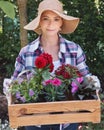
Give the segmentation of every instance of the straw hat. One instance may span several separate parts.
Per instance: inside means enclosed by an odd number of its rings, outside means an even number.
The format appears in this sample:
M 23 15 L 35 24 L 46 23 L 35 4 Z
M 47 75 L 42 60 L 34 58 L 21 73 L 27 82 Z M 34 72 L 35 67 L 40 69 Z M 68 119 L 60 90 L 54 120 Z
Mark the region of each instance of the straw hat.
M 58 15 L 63 19 L 63 24 L 61 30 L 61 32 L 59 33 L 65 34 L 74 32 L 74 31 L 78 25 L 79 21 L 79 18 L 74 17 L 70 16 L 64 14 L 63 7 L 63 6 L 61 2 L 57 0 L 43 0 L 39 5 L 38 12 L 38 16 L 34 19 L 28 24 L 24 27 L 24 29 L 29 30 L 34 30 L 36 33 L 41 34 L 41 30 L 39 28 L 39 24 L 41 15 L 44 11 L 48 10 L 52 11 Z

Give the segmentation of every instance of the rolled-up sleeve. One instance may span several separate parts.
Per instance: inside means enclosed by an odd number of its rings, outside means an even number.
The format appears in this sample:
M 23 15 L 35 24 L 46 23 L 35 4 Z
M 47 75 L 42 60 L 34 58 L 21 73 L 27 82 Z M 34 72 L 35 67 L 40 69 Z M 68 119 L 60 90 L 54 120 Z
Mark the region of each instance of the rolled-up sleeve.
M 83 76 L 91 75 L 90 71 L 89 73 L 89 68 L 86 64 L 86 58 L 85 54 L 79 45 L 78 45 L 77 58 L 77 59 L 76 63 L 78 68 Z
M 25 68 L 25 63 L 24 54 L 23 56 L 25 49 L 24 47 L 23 50 L 22 48 L 17 58 L 16 57 L 15 68 L 13 75 L 12 74 L 12 79 L 16 79 L 19 73 L 23 71 Z

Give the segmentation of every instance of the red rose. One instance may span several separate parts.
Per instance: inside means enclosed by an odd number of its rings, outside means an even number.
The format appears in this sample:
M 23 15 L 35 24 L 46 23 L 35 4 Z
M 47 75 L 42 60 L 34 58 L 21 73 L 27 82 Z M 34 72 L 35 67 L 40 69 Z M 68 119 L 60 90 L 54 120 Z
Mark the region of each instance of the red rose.
M 71 74 L 70 76 L 68 72 L 63 72 L 62 76 L 66 79 L 68 79 L 72 77 Z
M 50 54 L 46 53 L 43 53 L 39 56 L 41 56 L 47 60 L 47 64 L 51 64 L 52 62 L 52 56 Z
M 42 68 L 46 67 L 47 63 L 47 60 L 44 58 L 40 56 L 41 57 L 39 57 L 35 60 L 35 64 L 37 68 Z
M 50 68 L 49 72 L 52 72 L 54 67 L 53 63 L 51 63 L 49 67 Z
M 58 76 L 62 75 L 61 74 L 60 71 L 55 70 L 55 74 Z
M 78 77 L 82 77 L 82 75 L 78 70 L 77 73 Z

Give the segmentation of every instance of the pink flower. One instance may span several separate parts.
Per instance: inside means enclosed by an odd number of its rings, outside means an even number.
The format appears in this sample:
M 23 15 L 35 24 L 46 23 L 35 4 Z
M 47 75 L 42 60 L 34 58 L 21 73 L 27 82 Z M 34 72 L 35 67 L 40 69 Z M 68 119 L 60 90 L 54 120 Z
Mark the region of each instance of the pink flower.
M 62 83 L 60 79 L 56 78 L 54 79 L 50 79 L 43 82 L 43 84 L 44 86 L 49 85 L 57 86 L 57 87 L 61 85 Z
M 72 87 L 71 92 L 74 93 L 78 90 L 78 87 L 76 83 L 74 82 L 73 81 L 71 85 Z
M 60 86 L 62 82 L 61 81 L 60 79 L 56 78 L 51 81 L 52 85 L 56 86 L 56 87 Z
M 84 80 L 83 77 L 80 77 L 76 78 L 76 80 L 80 83 Z
M 46 85 L 44 86 L 51 84 L 52 80 L 51 82 L 52 79 L 50 79 L 45 81 L 44 80 L 43 85 Z
M 79 84 L 83 81 L 83 77 L 79 77 L 75 79 L 71 84 L 72 87 L 71 92 L 73 93 L 77 92 L 79 86 L 77 85 Z M 77 82 L 78 82 L 78 83 L 77 84 Z

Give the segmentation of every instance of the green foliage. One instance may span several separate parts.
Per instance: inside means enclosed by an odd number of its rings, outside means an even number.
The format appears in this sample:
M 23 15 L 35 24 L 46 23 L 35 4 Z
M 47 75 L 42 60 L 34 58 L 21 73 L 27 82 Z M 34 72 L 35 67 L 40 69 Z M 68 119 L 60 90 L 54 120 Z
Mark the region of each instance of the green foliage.
M 74 33 L 67 35 L 65 35 L 66 38 L 75 42 L 81 45 L 81 46 L 85 52 L 87 57 L 87 63 L 89 66 L 90 70 L 92 73 L 97 75 L 101 79 L 102 87 L 103 89 L 104 79 L 104 0 L 99 0 L 98 4 L 96 7 L 94 0 L 59 0 L 62 1 L 64 5 L 64 9 L 66 10 L 69 15 L 75 16 L 80 18 L 80 23 L 78 27 Z M 18 10 L 16 10 L 16 17 L 12 22 L 9 18 L 5 18 L 3 11 L 0 11 L 0 25 L 2 28 L 0 27 L 0 73 L 1 71 L 0 76 L 4 75 L 5 72 L 5 77 L 9 77 L 11 76 L 14 69 L 14 65 L 15 59 L 19 52 L 20 48 L 19 25 L 20 27 L 18 15 Z M 37 9 L 38 5 L 41 0 L 28 0 L 27 10 L 28 18 L 28 22 L 29 22 L 37 16 Z M 89 122 L 89 127 L 85 128 L 84 126 L 84 130 L 103 130 L 104 128 L 104 105 L 102 102 L 102 112 L 101 116 L 102 119 L 100 124 L 90 124 Z M 34 40 L 37 36 L 38 35 L 31 31 L 29 31 L 28 36 L 29 41 L 30 41 Z M 17 6 L 15 0 L 12 0 L 15 5 Z M 10 13 L 10 11 L 7 12 Z
M 77 99 L 83 100 L 90 99 L 98 99 L 97 94 L 96 96 L 96 91 L 100 91 L 100 89 L 97 85 L 96 87 L 96 81 L 94 81 L 94 80 L 87 77 L 84 77 L 83 81 L 79 84 L 78 79 L 75 79 L 74 82 L 78 87 L 79 88 L 74 94 L 74 95 L 76 98 Z
M 58 86 L 52 85 L 52 83 L 48 84 L 48 85 L 44 87 L 44 91 L 45 89 L 44 93 L 46 96 L 45 97 L 46 101 L 50 102 L 49 101 L 51 102 L 54 101 L 59 101 L 68 100 L 68 99 L 65 94 L 65 92 L 67 92 L 68 91 L 66 86 L 64 85 L 66 84 L 62 84 Z M 54 81 L 57 79 L 53 79 L 50 81 Z
M 4 76 L 9 77 L 10 77 L 13 72 L 14 68 L 14 65 L 15 59 L 20 49 L 19 37 L 19 33 L 18 22 L 15 18 L 14 21 L 6 17 L 4 18 L 3 19 L 3 29 L 1 34 L 0 32 L 0 40 L 1 38 L 0 43 L 0 61 L 1 63 L 0 68 L 1 72 L 5 72 L 7 74 Z
M 94 0 L 70 0 L 72 1 L 64 0 L 59 0 L 63 2 L 64 8 L 66 11 L 67 9 L 67 14 L 70 15 L 81 18 L 80 19 L 80 23 L 78 27 L 74 33 L 66 35 L 62 35 L 64 36 L 69 40 L 71 40 L 81 45 L 81 46 L 85 52 L 87 57 L 87 63 L 89 67 L 91 72 L 96 75 L 98 75 L 101 80 L 103 80 L 102 77 L 103 74 L 104 76 L 104 71 L 103 67 L 104 63 L 104 18 L 104 0 L 99 0 L 97 7 Z M 10 76 L 12 74 L 14 67 L 14 62 L 16 57 L 19 52 L 20 48 L 19 25 L 20 27 L 18 15 L 18 10 L 16 10 L 16 18 L 12 21 L 8 18 L 3 17 L 5 16 L 3 12 L 0 12 L 2 23 L 1 21 L 2 26 L 2 30 L 3 29 L 0 34 L 0 60 L 2 64 L 0 67 L 0 71 L 1 70 L 4 68 L 6 71 L 6 76 Z M 37 10 L 38 4 L 43 0 L 37 0 L 39 1 L 33 0 L 28 0 L 27 8 L 28 22 L 29 22 L 37 16 Z M 37 34 L 32 31 L 28 31 L 28 36 L 29 42 L 33 40 L 37 37 Z M 12 0 L 15 5 L 17 6 L 15 0 Z
M 7 15 L 9 17 L 13 19 L 14 19 L 15 15 L 14 4 L 10 3 L 11 2 L 1 0 L 0 3 L 0 7 Z
M 104 21 L 102 15 L 104 15 L 104 11 L 102 11 L 103 7 L 103 4 L 100 4 L 99 9 L 97 9 L 96 5 L 94 0 L 83 0 L 85 1 L 79 0 L 69 1 L 65 1 L 63 0 L 65 6 L 63 7 L 67 10 L 68 8 L 68 14 L 74 16 L 79 17 L 80 19 L 80 23 L 78 27 L 75 32 L 70 35 L 67 36 L 67 38 L 72 40 L 81 45 L 81 46 L 85 52 L 87 57 L 87 63 L 89 67 L 91 72 L 94 74 L 100 75 L 104 74 L 103 64 L 104 62 L 104 37 L 103 39 L 104 29 L 103 31 Z M 101 7 L 101 11 L 100 13 L 100 9 Z M 102 1 L 101 3 L 103 3 Z M 69 7 L 70 5 L 70 9 Z
M 101 104 L 101 122 L 99 123 L 94 124 L 92 123 L 82 124 L 82 129 L 80 130 L 104 130 L 104 93 L 102 93 L 100 94 Z

